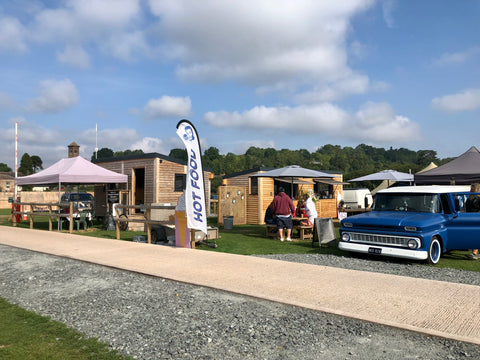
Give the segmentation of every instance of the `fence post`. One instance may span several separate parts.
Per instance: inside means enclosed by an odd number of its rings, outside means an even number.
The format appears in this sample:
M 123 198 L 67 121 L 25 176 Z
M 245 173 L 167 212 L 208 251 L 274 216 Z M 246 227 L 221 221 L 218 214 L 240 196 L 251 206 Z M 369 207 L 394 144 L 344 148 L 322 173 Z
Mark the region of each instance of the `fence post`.
M 52 212 L 52 206 L 50 205 L 48 206 L 49 212 L 49 231 L 52 231 L 52 216 L 51 218 Z
M 70 209 L 69 214 L 70 221 L 69 228 L 69 233 L 72 234 L 73 232 L 73 202 L 70 202 L 69 209 Z
M 116 217 L 114 218 L 116 229 L 116 239 L 119 240 L 120 240 L 120 227 L 118 219 Z
M 32 204 L 30 204 L 30 212 L 29 216 L 30 224 L 30 229 L 33 229 L 33 216 L 34 208 Z
M 15 200 L 12 205 L 12 223 L 15 228 L 17 224 L 16 222 L 16 218 L 17 214 L 15 213 L 17 206 L 17 204 Z

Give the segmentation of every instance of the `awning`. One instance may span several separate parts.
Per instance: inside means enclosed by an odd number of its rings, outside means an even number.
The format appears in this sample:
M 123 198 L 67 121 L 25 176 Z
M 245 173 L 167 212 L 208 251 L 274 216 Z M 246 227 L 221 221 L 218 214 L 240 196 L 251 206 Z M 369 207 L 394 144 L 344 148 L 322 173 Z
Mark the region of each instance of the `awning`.
M 304 180 L 297 178 L 293 178 L 293 180 L 290 180 L 286 178 L 274 178 L 275 181 L 286 182 L 284 183 L 303 184 L 314 184 L 314 182 Z
M 313 180 L 320 183 L 322 183 L 330 185 L 350 185 L 350 183 L 348 182 L 343 182 L 330 179 L 319 179 L 317 178 Z

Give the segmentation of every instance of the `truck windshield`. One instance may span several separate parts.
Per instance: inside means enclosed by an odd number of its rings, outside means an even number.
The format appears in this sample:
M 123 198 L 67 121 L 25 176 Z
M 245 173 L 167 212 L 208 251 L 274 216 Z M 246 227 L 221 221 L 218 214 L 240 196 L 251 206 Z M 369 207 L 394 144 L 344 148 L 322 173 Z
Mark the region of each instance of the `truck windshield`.
M 441 205 L 440 200 L 436 194 L 389 193 L 377 193 L 373 207 L 373 211 L 391 211 L 414 212 L 441 213 Z

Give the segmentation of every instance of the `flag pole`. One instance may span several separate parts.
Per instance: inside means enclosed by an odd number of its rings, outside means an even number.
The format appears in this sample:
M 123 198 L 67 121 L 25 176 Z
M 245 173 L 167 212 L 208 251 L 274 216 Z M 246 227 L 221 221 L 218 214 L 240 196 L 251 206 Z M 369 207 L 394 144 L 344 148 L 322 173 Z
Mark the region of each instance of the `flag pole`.
M 18 177 L 18 121 L 15 121 L 15 179 Z M 14 184 L 14 201 L 18 200 L 17 199 L 17 184 L 15 180 Z

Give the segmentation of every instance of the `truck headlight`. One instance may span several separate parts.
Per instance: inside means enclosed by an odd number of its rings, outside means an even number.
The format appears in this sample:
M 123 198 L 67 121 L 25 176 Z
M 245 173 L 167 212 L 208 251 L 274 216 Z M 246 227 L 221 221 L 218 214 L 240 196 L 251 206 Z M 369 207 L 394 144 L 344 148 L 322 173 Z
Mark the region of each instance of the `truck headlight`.
M 418 246 L 420 245 L 417 239 L 409 239 L 407 244 L 409 248 L 414 250 L 420 247 Z
M 349 242 L 350 240 L 350 234 L 345 232 L 345 233 L 342 234 L 342 241 Z

